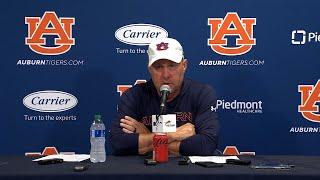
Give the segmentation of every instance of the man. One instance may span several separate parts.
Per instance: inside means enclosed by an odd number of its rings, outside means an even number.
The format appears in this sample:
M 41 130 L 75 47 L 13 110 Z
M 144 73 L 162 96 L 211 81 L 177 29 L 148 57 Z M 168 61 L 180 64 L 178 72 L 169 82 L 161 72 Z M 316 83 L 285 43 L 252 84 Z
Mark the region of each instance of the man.
M 215 107 L 216 103 L 216 98 L 211 87 L 193 81 L 184 77 L 185 72 L 188 64 L 183 54 L 183 49 L 179 42 L 171 38 L 166 38 L 162 39 L 158 39 L 150 44 L 148 50 L 149 61 L 148 65 L 148 69 L 151 76 L 151 80 L 145 83 L 139 84 L 129 89 L 122 94 L 118 108 L 118 115 L 111 128 L 111 144 L 116 155 L 145 154 L 153 150 L 152 141 L 154 135 L 151 131 L 152 127 L 151 121 L 151 116 L 159 114 L 160 108 L 160 87 L 167 84 L 171 89 L 171 93 L 168 95 L 166 113 L 171 114 L 175 113 L 177 116 L 177 130 L 173 133 L 168 133 L 168 148 L 171 153 L 178 155 L 212 155 L 215 151 L 217 147 L 218 135 L 218 120 L 215 112 L 211 111 L 211 106 Z

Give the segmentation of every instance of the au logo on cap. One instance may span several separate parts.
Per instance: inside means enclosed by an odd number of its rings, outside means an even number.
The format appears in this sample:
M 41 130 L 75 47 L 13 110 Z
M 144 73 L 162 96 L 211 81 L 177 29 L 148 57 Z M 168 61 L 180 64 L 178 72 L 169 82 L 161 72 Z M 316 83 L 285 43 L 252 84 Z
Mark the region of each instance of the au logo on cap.
M 157 50 L 161 51 L 162 50 L 167 50 L 168 48 L 168 43 L 160 42 L 162 43 L 155 45 L 157 46 Z
M 208 46 L 210 46 L 213 51 L 219 54 L 224 55 L 232 56 L 244 54 L 248 52 L 252 47 L 252 46 L 256 44 L 256 40 L 253 36 L 253 27 L 256 23 L 256 18 L 240 18 L 236 12 L 228 12 L 224 19 L 220 18 L 208 18 L 208 24 L 210 27 L 210 37 L 208 40 Z M 235 46 L 231 45 L 227 38 L 231 36 L 236 37 L 236 41 Z
M 28 45 L 31 50 L 39 54 L 46 55 L 57 55 L 62 54 L 70 50 L 71 46 L 75 44 L 75 40 L 72 36 L 72 27 L 75 23 L 75 18 L 66 17 L 62 18 L 58 18 L 55 12 L 50 11 L 46 11 L 42 17 L 25 17 L 25 22 L 28 26 L 28 36 L 25 40 L 25 44 Z M 43 36 L 47 36 L 47 35 L 51 36 L 55 36 L 54 43 L 55 46 L 49 46 L 46 40 L 48 40 Z

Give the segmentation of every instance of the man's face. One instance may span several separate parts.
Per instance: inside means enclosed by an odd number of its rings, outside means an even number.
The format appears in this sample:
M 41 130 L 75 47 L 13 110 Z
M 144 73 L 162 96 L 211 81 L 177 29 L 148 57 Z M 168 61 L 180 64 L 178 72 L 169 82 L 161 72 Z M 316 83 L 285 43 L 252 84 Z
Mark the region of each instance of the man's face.
M 187 60 L 183 60 L 179 63 L 176 63 L 172 61 L 165 59 L 160 59 L 155 62 L 148 68 L 152 79 L 155 86 L 159 95 L 161 95 L 160 94 L 159 90 L 162 85 L 169 85 L 171 89 L 171 93 L 169 94 L 167 102 L 168 101 L 170 101 L 174 99 L 180 93 L 181 87 L 183 80 L 185 71 L 187 67 Z

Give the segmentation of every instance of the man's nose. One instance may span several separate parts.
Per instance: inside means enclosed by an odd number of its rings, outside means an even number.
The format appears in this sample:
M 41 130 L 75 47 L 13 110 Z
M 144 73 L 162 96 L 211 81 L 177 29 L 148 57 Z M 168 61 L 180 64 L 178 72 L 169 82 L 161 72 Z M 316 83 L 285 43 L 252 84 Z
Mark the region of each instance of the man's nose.
M 168 67 L 164 67 L 163 70 L 162 75 L 164 79 L 166 79 L 170 78 L 170 71 Z

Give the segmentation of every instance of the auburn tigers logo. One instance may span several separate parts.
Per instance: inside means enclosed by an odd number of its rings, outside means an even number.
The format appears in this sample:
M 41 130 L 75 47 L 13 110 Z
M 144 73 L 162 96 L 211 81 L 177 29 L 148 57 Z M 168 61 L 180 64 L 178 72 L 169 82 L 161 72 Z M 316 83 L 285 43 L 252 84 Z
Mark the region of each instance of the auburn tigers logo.
M 256 25 L 256 18 L 239 18 L 238 14 L 234 12 L 228 12 L 224 19 L 220 18 L 208 18 L 208 24 L 210 27 L 210 39 L 208 39 L 208 46 L 211 46 L 211 49 L 218 54 L 232 56 L 244 54 L 250 50 L 252 46 L 256 44 L 256 40 L 253 36 L 253 26 Z M 228 43 L 226 36 L 236 36 L 236 41 L 235 46 L 232 46 L 230 42 Z
M 300 85 L 298 86 L 298 90 L 301 94 L 301 103 L 298 107 L 298 112 L 302 113 L 303 117 L 310 121 L 316 122 L 320 123 L 320 114 L 316 114 L 319 113 L 319 105 L 315 105 L 320 102 L 320 81 L 319 79 L 315 86 L 311 85 Z
M 131 85 L 117 85 L 117 92 L 121 93 L 120 94 L 120 96 L 127 90 L 133 86 Z M 142 83 L 144 83 L 147 81 L 145 80 L 136 80 L 136 83 L 135 81 L 134 85 Z
M 48 11 L 41 17 L 43 18 L 37 17 L 25 17 L 25 22 L 28 26 L 28 36 L 25 40 L 25 44 L 29 46 L 31 50 L 37 53 L 44 55 L 57 55 L 62 54 L 70 50 L 71 46 L 75 44 L 75 40 L 72 36 L 72 27 L 75 23 L 75 18 L 58 18 L 55 12 Z M 48 46 L 46 39 L 44 35 L 58 36 L 54 38 L 54 46 Z
M 161 42 L 161 43 L 156 45 L 157 47 L 158 52 L 159 51 L 163 50 L 167 50 L 168 48 L 168 43 Z

